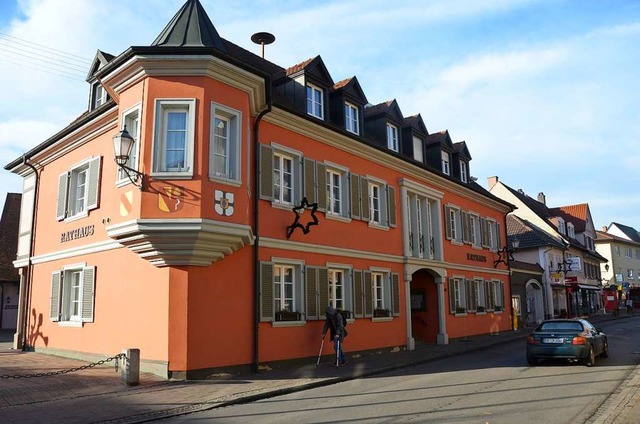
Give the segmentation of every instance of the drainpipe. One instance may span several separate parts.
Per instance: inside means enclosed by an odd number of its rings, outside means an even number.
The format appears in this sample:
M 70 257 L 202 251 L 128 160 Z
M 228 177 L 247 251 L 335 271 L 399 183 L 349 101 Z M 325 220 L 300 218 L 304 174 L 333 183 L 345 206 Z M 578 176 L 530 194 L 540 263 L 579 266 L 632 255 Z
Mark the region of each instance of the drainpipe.
M 253 134 L 254 138 L 254 150 L 253 161 L 254 179 L 253 198 L 254 220 L 253 224 L 254 238 L 253 261 L 254 293 L 254 333 L 253 337 L 254 351 L 254 358 L 252 368 L 253 372 L 258 372 L 259 368 L 259 334 L 260 312 L 260 284 L 259 261 L 259 216 L 258 212 L 259 208 L 259 188 L 260 184 L 259 165 L 259 150 L 260 146 L 259 137 L 259 128 L 262 118 L 272 110 L 271 83 L 270 78 L 265 78 L 267 99 L 267 107 L 259 113 L 255 121 Z
M 22 320 L 22 349 L 23 351 L 27 350 L 27 338 L 29 311 L 30 307 L 32 268 L 32 258 L 34 249 L 35 237 L 36 213 L 38 200 L 39 178 L 36 168 L 31 164 L 27 162 L 26 155 L 23 155 L 23 164 L 33 170 L 35 176 L 34 197 L 32 208 L 32 214 L 31 233 L 27 267 L 25 279 L 25 288 L 23 294 L 24 297 L 20 299 L 22 306 L 22 316 L 18 318 Z

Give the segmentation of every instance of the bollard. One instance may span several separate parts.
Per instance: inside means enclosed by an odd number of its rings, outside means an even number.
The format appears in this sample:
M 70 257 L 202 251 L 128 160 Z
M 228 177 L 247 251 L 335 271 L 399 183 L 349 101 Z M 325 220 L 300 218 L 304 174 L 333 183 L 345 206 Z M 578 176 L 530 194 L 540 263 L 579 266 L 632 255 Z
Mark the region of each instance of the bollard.
M 140 349 L 126 349 L 121 352 L 127 357 L 119 359 L 121 367 L 121 381 L 124 385 L 129 386 L 139 385 L 140 359 Z

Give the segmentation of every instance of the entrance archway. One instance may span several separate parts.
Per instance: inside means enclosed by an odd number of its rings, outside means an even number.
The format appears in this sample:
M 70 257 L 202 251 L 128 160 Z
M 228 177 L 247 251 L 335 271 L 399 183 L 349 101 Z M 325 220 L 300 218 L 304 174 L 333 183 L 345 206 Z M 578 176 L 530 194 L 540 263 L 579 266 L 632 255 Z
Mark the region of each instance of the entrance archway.
M 526 284 L 526 307 L 525 311 L 526 315 L 526 320 L 525 322 L 527 326 L 534 326 L 541 322 L 544 318 L 543 290 L 541 282 L 531 279 Z
M 414 340 L 425 343 L 436 343 L 439 329 L 438 296 L 438 289 L 434 276 L 426 269 L 420 269 L 412 274 L 410 286 L 411 326 L 411 330 Z

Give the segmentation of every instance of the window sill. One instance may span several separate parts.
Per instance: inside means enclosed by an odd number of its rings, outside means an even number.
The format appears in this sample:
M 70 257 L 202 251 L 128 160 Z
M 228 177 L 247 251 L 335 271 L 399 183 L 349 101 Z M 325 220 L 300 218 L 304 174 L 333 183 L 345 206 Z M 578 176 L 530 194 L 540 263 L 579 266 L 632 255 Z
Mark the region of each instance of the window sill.
M 65 224 L 67 222 L 71 222 L 76 221 L 80 219 L 88 217 L 88 211 L 87 211 L 82 212 L 82 213 L 65 218 L 64 220 Z
M 334 220 L 347 223 L 351 223 L 352 220 L 350 218 L 340 215 L 332 213 L 326 212 L 325 215 L 326 218 L 332 220 Z
M 477 250 L 482 250 L 482 247 L 478 245 L 473 245 L 472 243 L 471 248 Z
M 272 327 L 276 328 L 277 327 L 300 327 L 305 325 L 307 321 L 272 321 Z
M 375 223 L 370 221 L 368 226 L 373 229 L 385 231 L 389 231 L 389 227 L 381 224 Z
M 150 175 L 151 178 L 159 180 L 184 179 L 192 179 L 194 174 L 190 171 L 185 171 L 183 172 L 152 172 Z
M 79 321 L 59 321 L 58 324 L 61 327 L 74 327 L 79 328 L 83 327 L 83 322 Z
M 455 313 L 454 316 L 457 317 L 464 317 L 468 316 L 468 313 Z
M 286 203 L 275 201 L 271 201 L 271 206 L 275 208 L 289 211 L 293 211 L 292 210 L 295 206 L 294 204 L 290 203 Z
M 389 322 L 393 320 L 393 317 L 376 317 L 371 319 L 373 323 L 378 322 Z
M 223 177 L 219 176 L 209 176 L 209 180 L 212 182 L 215 182 L 235 187 L 239 187 L 242 185 L 242 181 Z
M 463 242 L 456 240 L 450 239 L 450 243 L 453 245 L 462 246 L 465 244 Z

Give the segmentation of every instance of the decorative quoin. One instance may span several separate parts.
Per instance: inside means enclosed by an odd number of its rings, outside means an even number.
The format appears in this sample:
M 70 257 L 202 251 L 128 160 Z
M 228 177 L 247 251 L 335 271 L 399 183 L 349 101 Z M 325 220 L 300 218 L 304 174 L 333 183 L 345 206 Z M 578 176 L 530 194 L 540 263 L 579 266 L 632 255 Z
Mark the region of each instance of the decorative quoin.
M 287 240 L 292 235 L 296 228 L 300 228 L 304 234 L 308 234 L 311 226 L 318 225 L 318 219 L 316 215 L 318 203 L 309 204 L 307 198 L 303 197 L 300 205 L 295 207 L 292 209 L 295 215 L 294 221 L 291 225 L 287 227 Z M 304 225 L 299 222 L 300 218 L 307 208 L 311 208 L 311 215 L 312 221 L 308 222 Z
M 223 192 L 219 190 L 215 190 L 214 199 L 215 197 L 215 211 L 220 215 L 225 216 L 229 216 L 233 215 L 234 211 L 234 193 Z

